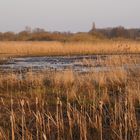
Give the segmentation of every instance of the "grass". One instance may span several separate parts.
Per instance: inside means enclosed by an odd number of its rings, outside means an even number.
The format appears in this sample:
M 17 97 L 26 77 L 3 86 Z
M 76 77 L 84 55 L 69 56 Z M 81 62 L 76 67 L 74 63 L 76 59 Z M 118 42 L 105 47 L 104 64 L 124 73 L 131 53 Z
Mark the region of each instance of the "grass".
M 12 56 L 41 56 L 48 55 L 46 56 L 59 55 L 75 55 L 94 54 L 118 54 L 123 53 L 127 54 L 132 53 L 140 53 L 140 44 L 139 42 L 131 41 L 105 41 L 99 42 L 99 41 L 94 43 L 88 42 L 74 42 L 69 43 L 53 42 L 19 42 L 15 41 L 17 42 L 0 42 L 0 51 L 1 57 Z
M 98 59 L 94 61 L 84 59 L 82 64 L 88 66 L 111 66 L 115 69 L 111 69 L 108 71 L 103 71 L 84 73 L 78 73 L 71 70 L 63 71 L 51 71 L 35 72 L 31 71 L 22 73 L 22 71 L 12 72 L 0 72 L 0 139 L 5 140 L 48 140 L 55 139 L 60 140 L 62 139 L 75 140 L 139 140 L 140 138 L 140 72 L 139 67 L 133 67 L 126 69 L 122 68 L 123 64 L 132 65 L 140 64 L 140 59 L 138 56 L 124 55 L 113 55 L 112 57 L 108 57 L 104 59 Z M 112 42 L 84 43 L 70 43 L 48 42 L 0 42 L 0 46 L 1 60 L 6 61 L 3 57 L 20 56 L 63 55 L 86 54 L 95 54 L 99 53 L 102 54 L 109 53 L 113 54 L 139 53 L 140 49 L 138 42 L 115 42 L 117 43 Z
M 92 139 L 101 140 L 105 139 L 122 140 L 139 140 L 140 136 L 140 98 L 140 71 L 134 70 L 125 71 L 124 69 L 114 70 L 114 71 L 82 74 L 71 71 L 55 72 L 48 72 L 40 73 L 28 72 L 23 75 L 18 73 L 5 73 L 0 75 L 0 120 L 0 139 L 8 140 L 9 139 L 23 139 L 31 140 L 36 139 L 40 140 L 53 139 L 85 139 L 83 140 Z

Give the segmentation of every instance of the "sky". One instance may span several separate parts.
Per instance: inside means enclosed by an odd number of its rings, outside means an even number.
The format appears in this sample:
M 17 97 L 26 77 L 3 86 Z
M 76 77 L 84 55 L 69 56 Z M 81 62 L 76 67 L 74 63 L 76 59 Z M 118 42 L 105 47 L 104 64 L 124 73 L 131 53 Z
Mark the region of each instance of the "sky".
M 43 28 L 47 31 L 68 31 L 72 32 L 85 31 L 89 31 L 92 26 L 93 21 L 96 23 L 96 27 L 100 28 L 105 27 L 113 27 L 121 25 L 127 28 L 140 27 L 140 0 L 0 0 L 0 32 L 12 31 L 17 32 L 24 29 L 26 25 L 34 28 L 38 27 Z

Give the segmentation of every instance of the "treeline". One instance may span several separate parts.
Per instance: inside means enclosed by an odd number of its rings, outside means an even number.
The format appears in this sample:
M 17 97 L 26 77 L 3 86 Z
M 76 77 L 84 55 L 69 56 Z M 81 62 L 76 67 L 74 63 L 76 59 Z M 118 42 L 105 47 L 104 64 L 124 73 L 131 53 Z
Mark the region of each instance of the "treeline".
M 23 31 L 18 33 L 10 32 L 0 33 L 0 41 L 59 41 L 63 42 L 72 41 L 93 41 L 99 39 L 103 39 L 104 37 L 104 36 L 98 33 L 92 33 L 94 34 L 80 32 L 78 33 L 62 32 L 45 32 L 47 31 L 39 32 L 31 32 Z
M 140 29 L 125 29 L 124 27 L 120 26 L 119 27 L 111 28 L 96 29 L 95 27 L 93 28 L 88 32 L 80 32 L 76 33 L 64 32 L 48 32 L 43 29 L 37 28 L 33 30 L 29 29 L 31 28 L 26 28 L 26 29 L 18 33 L 11 32 L 7 32 L 1 33 L 0 31 L 0 41 L 64 41 L 62 42 L 71 41 L 93 41 L 101 39 L 107 39 L 122 38 L 138 40 L 140 40 Z
M 124 38 L 131 39 L 140 40 L 140 29 L 135 28 L 137 29 L 127 29 L 122 26 L 117 26 L 119 27 L 109 28 L 97 29 L 95 28 L 91 29 L 90 32 L 91 34 L 97 32 L 95 33 L 99 33 L 108 38 Z

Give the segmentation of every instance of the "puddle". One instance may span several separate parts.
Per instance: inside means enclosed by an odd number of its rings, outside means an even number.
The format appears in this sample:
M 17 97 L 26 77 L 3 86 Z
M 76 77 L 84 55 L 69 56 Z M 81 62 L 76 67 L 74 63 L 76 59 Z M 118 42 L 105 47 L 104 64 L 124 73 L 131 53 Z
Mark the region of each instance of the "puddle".
M 84 60 L 90 60 L 91 63 L 96 61 L 100 59 L 103 60 L 109 57 L 111 57 L 111 54 L 110 56 L 106 55 L 99 55 L 101 56 L 95 55 L 85 55 L 83 56 L 62 56 L 44 57 L 33 57 L 13 58 L 9 60 L 8 61 L 7 63 L 0 65 L 0 70 L 4 71 L 13 70 L 17 71 L 21 70 L 25 70 L 32 69 L 33 71 L 46 70 L 64 70 L 71 69 L 75 71 L 87 72 L 92 71 L 104 71 L 113 70 L 114 68 L 114 67 L 105 66 L 99 65 L 91 65 L 83 63 Z M 119 69 L 123 67 L 125 69 L 132 68 L 130 67 L 140 68 L 140 65 L 138 64 L 134 64 L 136 65 L 124 65 L 120 67 L 121 66 L 115 67 L 116 68 L 114 69 Z

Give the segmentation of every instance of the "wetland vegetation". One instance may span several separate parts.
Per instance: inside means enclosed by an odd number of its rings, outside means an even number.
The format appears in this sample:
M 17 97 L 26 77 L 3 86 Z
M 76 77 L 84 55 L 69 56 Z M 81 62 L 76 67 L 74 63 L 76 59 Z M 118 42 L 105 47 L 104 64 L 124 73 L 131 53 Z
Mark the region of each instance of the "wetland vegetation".
M 20 64 L 21 69 L 18 70 L 10 69 L 6 71 L 2 68 L 0 72 L 0 139 L 7 140 L 11 139 L 16 140 L 25 139 L 29 140 L 66 139 L 76 139 L 90 140 L 94 139 L 99 140 L 140 140 L 140 56 L 140 43 L 136 41 L 106 41 L 104 42 L 71 42 L 67 43 L 57 42 L 0 42 L 1 67 L 6 64 Z M 34 71 L 31 67 L 23 71 L 21 66 L 23 65 L 24 60 L 33 64 L 33 59 L 43 58 L 44 62 L 57 61 L 54 63 L 62 65 L 61 61 L 80 66 L 80 70 L 84 67 L 91 68 L 90 71 L 81 72 L 77 71 L 71 67 L 59 70 L 55 69 L 51 70 L 47 69 L 43 69 Z M 101 69 L 95 71 L 98 66 Z M 107 70 L 103 69 L 108 66 Z

